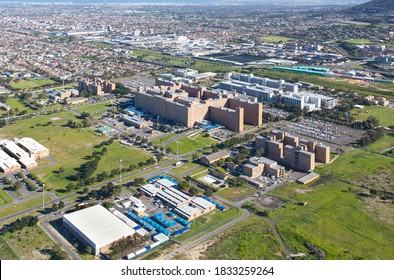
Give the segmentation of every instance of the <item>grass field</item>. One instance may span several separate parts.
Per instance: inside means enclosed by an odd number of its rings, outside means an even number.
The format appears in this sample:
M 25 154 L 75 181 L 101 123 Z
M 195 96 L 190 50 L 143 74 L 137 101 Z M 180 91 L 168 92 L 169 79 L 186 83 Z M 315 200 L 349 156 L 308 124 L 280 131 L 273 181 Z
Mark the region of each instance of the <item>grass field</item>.
M 245 220 L 221 234 L 216 242 L 208 247 L 208 248 L 203 254 L 202 259 L 215 260 L 254 260 L 285 259 L 285 254 L 281 248 L 279 241 L 273 233 L 273 231 L 268 221 L 255 216 L 251 216 Z
M 286 42 L 290 40 L 292 40 L 292 39 L 288 37 L 280 36 L 270 35 L 272 36 L 259 37 L 258 39 L 262 41 L 271 43 L 272 42 L 278 42 L 283 41 L 281 42 Z
M 192 170 L 197 168 L 201 166 L 200 165 L 192 162 L 189 162 L 181 166 L 175 168 L 170 171 L 176 175 L 181 175 Z
M 351 114 L 358 120 L 362 121 L 366 120 L 369 116 L 373 116 L 377 118 L 382 126 L 394 126 L 394 109 L 386 107 L 380 106 L 365 106 L 365 107 L 361 109 L 357 109 L 357 108 L 352 109 Z
M 198 218 L 191 222 L 191 226 L 190 230 L 183 234 L 178 237 L 174 237 L 175 240 L 180 241 L 184 241 L 204 231 L 210 231 L 219 226 L 229 222 L 231 220 L 236 218 L 240 213 L 238 209 L 231 207 L 229 210 L 223 211 L 215 210 L 215 211 Z
M 101 113 L 102 113 L 107 110 L 110 109 L 111 105 L 111 102 L 99 102 L 101 103 L 92 104 L 76 108 L 77 111 L 81 113 L 83 112 L 87 112 L 92 114 Z
M 358 194 L 359 190 L 354 186 L 335 180 L 322 179 L 310 186 L 292 184 L 285 184 L 273 192 L 294 202 L 309 202 L 306 206 L 289 203 L 270 214 L 270 218 L 276 221 L 277 228 L 287 247 L 292 253 L 307 252 L 304 242 L 309 242 L 324 250 L 327 259 L 394 259 L 394 244 L 393 225 L 378 219 L 379 214 L 368 210 L 366 202 Z M 392 207 L 392 205 L 386 205 L 383 207 Z
M 50 79 L 45 79 L 41 80 L 36 80 L 26 81 L 24 80 L 8 84 L 13 89 L 17 90 L 22 89 L 31 89 L 41 87 L 43 86 L 56 84 L 56 82 Z
M 13 201 L 11 197 L 2 189 L 0 189 L 0 206 L 2 206 L 6 204 L 11 203 Z
M 394 146 L 394 133 L 390 132 L 392 133 L 387 133 L 381 138 L 377 141 L 368 145 L 366 148 L 368 150 L 376 152 L 381 152 L 389 148 Z
M 169 134 L 165 134 L 157 138 L 156 138 L 152 141 L 153 145 L 159 145 L 163 144 L 167 141 L 172 137 L 176 135 L 175 133 L 171 133 Z
M 12 97 L 8 98 L 5 104 L 11 107 L 11 108 L 15 113 L 15 109 L 18 109 L 18 113 L 19 112 L 26 110 L 27 112 L 27 114 L 34 112 L 34 110 L 27 106 L 17 98 L 14 97 L 10 98 Z M 7 111 L 3 111 L 3 109 L 1 112 L 3 116 L 7 116 L 8 115 Z M 18 114 L 17 112 L 16 114 Z
M 90 156 L 92 152 L 100 149 L 94 149 L 95 144 L 96 145 L 108 139 L 97 135 L 89 129 L 74 129 L 62 126 L 69 120 L 76 120 L 75 115 L 70 113 L 59 113 L 46 116 L 18 121 L 16 124 L 6 126 L 0 129 L 0 133 L 4 136 L 9 138 L 20 137 L 31 137 L 45 146 L 50 150 L 50 154 L 57 162 L 53 165 L 32 171 L 35 174 L 51 189 L 56 191 L 63 190 L 70 182 L 65 178 L 76 173 L 75 168 L 79 167 L 82 163 L 86 162 L 85 157 Z M 107 147 L 108 151 L 101 161 L 98 168 L 97 172 L 105 171 L 109 172 L 115 168 L 119 168 L 119 159 L 123 160 L 123 167 L 127 167 L 132 163 L 137 163 L 142 160 L 146 160 L 150 154 L 144 153 L 137 149 L 133 149 L 124 147 L 117 143 L 113 143 L 110 147 Z M 57 172 L 61 166 L 65 170 L 61 173 Z M 52 125 L 45 126 L 48 121 L 52 121 Z M 50 120 L 55 117 L 61 118 L 59 120 Z M 63 192 L 58 193 L 63 195 Z
M 373 42 L 368 39 L 351 39 L 347 40 L 342 41 L 346 43 L 361 45 L 364 44 L 373 44 L 371 43 Z
M 50 257 L 47 253 L 46 255 L 44 249 L 50 249 L 56 244 L 37 226 L 32 227 L 27 227 L 19 231 L 13 233 L 5 237 L 7 241 L 12 248 L 16 252 L 20 259 L 27 260 L 46 260 Z
M 217 141 L 209 137 L 205 137 L 201 134 L 199 134 L 199 135 L 188 138 L 186 137 L 179 140 L 178 148 L 179 150 L 179 154 L 185 154 L 204 147 L 209 146 L 217 142 Z M 177 150 L 177 146 L 176 142 L 171 142 L 167 147 L 171 148 L 174 154 Z
M 19 259 L 12 249 L 7 243 L 7 241 L 1 235 L 0 240 L 0 259 L 3 260 L 17 260 Z
M 230 187 L 223 189 L 216 193 L 216 194 L 225 199 L 236 202 L 241 201 L 249 197 L 254 195 L 256 192 L 256 190 L 252 188 L 245 185 L 241 185 L 243 186 L 235 187 Z
M 19 204 L 11 205 L 5 208 L 0 209 L 0 218 L 2 218 L 12 214 L 15 213 L 34 207 L 39 205 L 42 204 L 42 197 L 40 196 L 20 203 Z M 45 203 L 51 201 L 51 197 L 46 195 L 45 196 Z
M 356 149 L 351 152 L 341 155 L 333 164 L 323 167 L 319 167 L 315 170 L 321 174 L 325 174 L 342 180 L 346 180 L 357 185 L 363 185 L 369 188 L 394 192 L 394 183 L 392 179 L 392 174 L 394 163 L 394 159 L 382 155 L 358 149 Z

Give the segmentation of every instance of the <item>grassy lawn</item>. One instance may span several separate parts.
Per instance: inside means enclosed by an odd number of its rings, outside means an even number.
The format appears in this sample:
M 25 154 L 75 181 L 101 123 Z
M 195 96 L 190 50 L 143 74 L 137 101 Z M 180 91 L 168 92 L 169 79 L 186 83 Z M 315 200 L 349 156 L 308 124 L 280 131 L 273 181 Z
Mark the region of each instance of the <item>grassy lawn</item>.
M 9 85 L 11 88 L 16 90 L 21 89 L 31 89 L 41 87 L 43 86 L 56 84 L 56 82 L 50 79 L 45 79 L 41 80 L 36 80 L 26 81 L 24 80 L 16 82 L 10 83 Z
M 0 206 L 2 206 L 6 204 L 11 203 L 13 201 L 11 197 L 2 189 L 0 189 Z
M 369 116 L 373 116 L 377 118 L 382 126 L 394 126 L 394 109 L 386 107 L 378 106 L 365 106 L 365 107 L 361 109 L 357 109 L 357 108 L 352 109 L 351 114 L 358 120 L 362 121 L 366 120 Z
M 230 187 L 223 189 L 216 193 L 216 194 L 225 199 L 236 202 L 241 201 L 255 194 L 256 190 L 252 188 L 245 185 L 241 185 L 243 186 L 235 187 Z
M 373 44 L 371 43 L 373 42 L 368 39 L 351 39 L 349 40 L 345 40 L 342 42 L 353 44 L 359 44 L 357 45 L 366 44 Z
M 259 37 L 258 39 L 262 41 L 271 43 L 274 42 L 278 42 L 283 41 L 281 42 L 286 42 L 290 40 L 292 40 L 292 39 L 288 37 L 280 36 L 270 35 L 272 36 Z
M 322 179 L 310 186 L 305 186 L 294 184 L 286 184 L 275 190 L 280 195 L 295 202 L 309 202 L 306 206 L 289 203 L 270 214 L 270 218 L 275 220 L 278 229 L 286 245 L 292 253 L 307 252 L 304 242 L 309 242 L 321 248 L 326 254 L 326 259 L 393 259 L 394 255 L 393 249 L 394 245 L 393 225 L 379 219 L 377 214 L 367 210 L 365 200 L 358 195 L 359 189 L 351 185 L 335 180 Z M 385 205 L 385 207 L 392 207 L 392 205 Z M 313 254 L 308 257 L 314 259 Z
M 77 111 L 81 113 L 83 112 L 87 112 L 92 114 L 101 113 L 111 108 L 111 102 L 99 102 L 101 103 L 97 103 L 89 105 L 83 106 L 76 108 Z
M 95 149 L 94 146 L 108 139 L 97 135 L 89 129 L 74 129 L 62 126 L 69 120 L 76 120 L 75 115 L 68 113 L 60 113 L 47 116 L 18 121 L 15 125 L 8 125 L 0 129 L 0 133 L 4 136 L 9 138 L 20 137 L 31 137 L 45 146 L 50 150 L 50 155 L 56 160 L 56 164 L 32 171 L 35 174 L 51 189 L 56 191 L 64 189 L 70 182 L 66 178 L 76 173 L 76 168 L 86 161 L 84 158 L 91 155 L 93 151 L 102 149 Z M 147 153 L 142 153 L 139 149 L 135 149 L 122 146 L 118 143 L 112 143 L 107 149 L 108 151 L 100 162 L 97 172 L 107 171 L 108 172 L 115 168 L 119 168 L 119 159 L 123 159 L 122 167 L 127 167 L 132 163 L 136 164 L 140 161 L 144 161 L 151 156 Z M 60 167 L 64 168 L 64 172 L 58 173 Z M 48 121 L 51 121 L 53 125 L 45 126 Z M 55 117 L 61 118 L 59 120 L 50 120 Z M 58 193 L 63 195 L 63 192 Z
M 231 220 L 235 219 L 240 213 L 238 209 L 232 207 L 225 211 L 216 210 L 192 221 L 190 230 L 186 232 L 178 237 L 174 237 L 175 240 L 180 241 L 184 241 L 204 231 L 210 231 L 219 226 L 223 225 Z M 220 223 L 223 222 L 223 224 Z
M 6 239 L 9 244 L 18 255 L 20 259 L 27 260 L 46 260 L 50 257 L 48 254 L 44 254 L 44 249 L 50 249 L 56 244 L 37 226 L 32 227 L 27 227 L 19 231 L 15 232 L 11 234 L 7 234 Z
M 218 237 L 218 239 L 214 244 L 209 246 L 207 250 L 203 254 L 203 259 L 212 260 L 240 260 L 285 259 L 285 254 L 281 248 L 279 241 L 274 234 L 269 222 L 261 218 L 254 216 L 250 216 L 250 217 L 226 231 Z
M 323 167 L 318 167 L 316 171 L 321 174 L 326 174 L 342 180 L 347 180 L 358 185 L 364 185 L 367 187 L 376 189 L 390 191 L 391 193 L 394 189 L 394 183 L 392 179 L 392 172 L 394 164 L 394 159 L 382 155 L 358 149 L 353 150 L 353 151 L 340 156 L 333 164 Z
M 179 154 L 185 154 L 204 147 L 209 146 L 217 142 L 217 141 L 209 137 L 205 137 L 202 134 L 188 138 L 186 137 L 179 140 L 178 148 L 179 150 Z M 171 142 L 167 147 L 171 148 L 174 154 L 177 152 L 177 146 L 176 142 Z
M 200 167 L 200 165 L 192 162 L 188 162 L 188 163 L 181 166 L 175 168 L 170 171 L 176 175 L 181 175 L 189 171 L 198 167 Z
M 1 209 L 0 210 L 0 218 L 5 217 L 14 213 L 16 213 L 42 204 L 42 197 L 41 196 L 19 203 L 20 204 L 11 205 L 5 208 Z M 45 203 L 51 201 L 51 197 L 46 195 L 45 196 Z
M 169 134 L 163 134 L 163 135 L 156 138 L 152 141 L 150 141 L 154 144 L 152 145 L 159 145 L 163 144 L 167 141 L 172 137 L 176 135 L 175 133 L 171 133 Z
M 5 239 L 1 236 L 0 239 L 0 259 L 3 260 L 17 260 L 19 259 L 12 249 L 7 243 Z
M 382 152 L 382 151 L 394 146 L 394 133 L 386 133 L 384 136 L 377 141 L 368 145 L 366 148 L 367 149 L 376 152 Z
M 27 112 L 27 114 L 34 112 L 34 110 L 27 106 L 22 102 L 18 99 L 20 98 L 11 97 L 13 98 L 8 98 L 5 104 L 11 107 L 11 108 L 15 113 L 15 109 L 18 109 L 18 113 L 19 112 L 26 110 Z M 8 114 L 7 112 L 2 110 L 1 112 L 3 116 L 7 116 Z M 18 114 L 17 112 L 16 114 Z
M 122 162 L 122 168 L 126 168 L 133 164 L 138 164 L 138 162 L 143 162 L 153 156 L 149 153 L 141 150 L 137 148 L 133 148 L 127 147 L 122 145 L 117 142 L 113 142 L 112 144 L 106 147 L 108 151 L 102 158 L 98 166 L 96 173 L 100 173 L 104 171 L 110 172 L 112 169 L 119 168 L 120 160 L 121 158 Z

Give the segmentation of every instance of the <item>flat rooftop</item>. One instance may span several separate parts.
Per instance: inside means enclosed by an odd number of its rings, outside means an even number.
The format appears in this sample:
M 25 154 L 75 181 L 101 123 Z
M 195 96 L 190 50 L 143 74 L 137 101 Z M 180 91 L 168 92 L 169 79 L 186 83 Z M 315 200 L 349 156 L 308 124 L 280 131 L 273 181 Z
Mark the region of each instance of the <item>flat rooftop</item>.
M 76 228 L 88 239 L 94 244 L 96 248 L 100 248 L 120 239 L 134 234 L 135 231 L 101 205 L 96 205 L 63 216 L 63 219 Z

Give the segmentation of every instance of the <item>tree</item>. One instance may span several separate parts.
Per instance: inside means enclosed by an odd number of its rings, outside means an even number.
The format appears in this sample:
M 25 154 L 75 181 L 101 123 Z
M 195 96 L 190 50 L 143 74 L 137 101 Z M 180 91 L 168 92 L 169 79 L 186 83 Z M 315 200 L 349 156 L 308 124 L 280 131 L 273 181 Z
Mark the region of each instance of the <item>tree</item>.
M 61 209 L 65 207 L 65 203 L 62 201 L 61 200 L 58 204 L 58 208 Z
M 256 157 L 260 157 L 264 156 L 264 149 L 262 148 L 258 148 L 260 149 L 256 149 L 255 154 Z
M 198 154 L 197 153 L 193 153 L 192 156 L 192 160 L 195 161 L 198 159 Z
M 66 188 L 67 191 L 72 191 L 74 189 L 74 185 L 75 184 L 71 183 L 67 185 Z
M 16 191 L 20 190 L 22 186 L 22 183 L 20 181 L 16 181 L 14 184 L 13 189 Z
M 58 210 L 58 206 L 55 202 L 54 204 L 53 202 L 51 210 L 54 212 Z
M 145 179 L 141 177 L 137 178 L 134 180 L 134 185 L 139 186 L 145 183 Z
M 204 195 L 208 197 L 212 196 L 213 192 L 213 190 L 209 188 L 204 191 Z
M 156 158 L 158 162 L 162 160 L 163 159 L 163 155 L 162 154 L 158 154 L 156 157 Z

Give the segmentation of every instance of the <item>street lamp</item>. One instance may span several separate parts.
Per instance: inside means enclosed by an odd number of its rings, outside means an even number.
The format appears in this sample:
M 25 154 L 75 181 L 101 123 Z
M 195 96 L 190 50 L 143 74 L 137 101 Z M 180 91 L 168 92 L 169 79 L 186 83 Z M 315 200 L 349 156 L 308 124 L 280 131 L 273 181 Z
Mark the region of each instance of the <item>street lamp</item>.
M 44 205 L 45 201 L 44 196 L 45 184 L 42 184 L 42 191 L 43 195 L 42 200 L 42 207 L 44 211 L 45 209 Z
M 122 159 L 120 159 L 120 170 L 119 168 L 120 173 L 118 174 L 120 174 L 119 179 L 120 184 L 122 181 L 122 176 L 121 178 L 122 174 Z
M 177 148 L 177 156 L 176 154 L 177 164 L 179 162 L 178 151 L 178 146 L 179 142 L 177 141 L 176 140 L 177 146 L 176 144 Z

